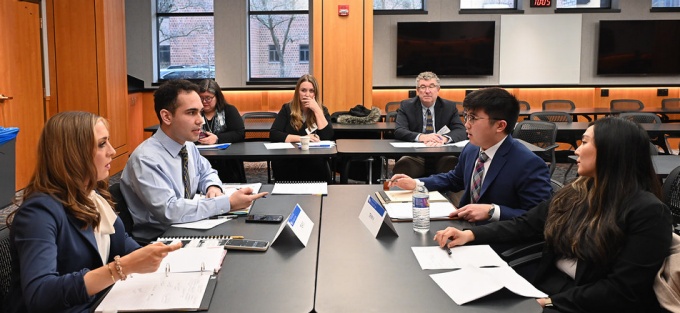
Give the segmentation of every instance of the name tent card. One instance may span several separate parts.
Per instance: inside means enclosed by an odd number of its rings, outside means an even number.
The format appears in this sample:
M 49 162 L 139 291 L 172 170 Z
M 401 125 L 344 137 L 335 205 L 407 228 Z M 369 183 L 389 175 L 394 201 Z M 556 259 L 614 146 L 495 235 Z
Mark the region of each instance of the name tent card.
M 284 229 L 289 229 L 302 244 L 306 247 L 307 244 L 314 226 L 313 222 L 303 210 L 298 203 L 288 217 L 285 223 L 283 223 L 277 232 L 272 241 L 273 243 L 277 239 Z
M 386 210 L 380 203 L 368 195 L 366 200 L 360 213 L 359 218 L 373 236 L 376 238 L 382 229 L 390 229 L 393 234 L 398 235 Z

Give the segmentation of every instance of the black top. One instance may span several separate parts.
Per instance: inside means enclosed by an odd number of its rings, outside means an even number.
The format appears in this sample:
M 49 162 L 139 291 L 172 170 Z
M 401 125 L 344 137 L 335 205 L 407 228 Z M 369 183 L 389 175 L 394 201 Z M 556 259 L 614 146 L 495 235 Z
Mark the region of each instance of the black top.
M 287 135 L 291 134 L 303 136 L 308 135 L 306 132 L 306 128 L 303 123 L 302 127 L 298 131 L 293 127 L 290 122 L 291 111 L 289 102 L 283 105 L 271 127 L 270 132 L 270 142 L 285 142 Z M 324 115 L 329 124 L 322 129 L 317 129 L 316 133 L 321 140 L 332 140 L 333 136 L 333 128 L 330 122 L 330 115 L 325 105 L 323 108 Z

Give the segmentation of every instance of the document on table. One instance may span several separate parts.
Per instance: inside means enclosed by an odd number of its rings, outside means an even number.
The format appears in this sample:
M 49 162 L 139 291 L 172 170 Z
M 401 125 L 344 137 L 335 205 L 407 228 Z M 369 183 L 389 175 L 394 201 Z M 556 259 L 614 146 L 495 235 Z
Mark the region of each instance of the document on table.
M 452 269 L 468 267 L 498 267 L 507 265 L 489 245 L 472 245 L 468 246 L 458 246 L 451 249 L 451 256 L 443 249 L 438 246 L 412 247 L 415 256 L 423 270 L 430 269 Z
M 448 143 L 444 145 L 449 146 L 463 147 L 469 143 L 469 140 L 464 140 L 453 143 Z
M 409 220 L 413 218 L 412 207 L 412 202 L 392 202 L 384 204 L 385 208 L 392 219 L 398 219 Z M 451 203 L 447 202 L 430 202 L 430 219 L 439 219 L 448 218 L 450 213 L 456 210 L 456 209 Z
M 392 142 L 390 143 L 393 147 L 398 148 L 411 148 L 426 147 L 425 143 L 421 142 Z
M 277 182 L 274 186 L 272 193 L 273 195 L 278 194 L 301 195 L 327 195 L 328 193 L 327 182 L 281 182 Z
M 274 149 L 291 149 L 295 148 L 292 143 L 287 143 L 283 142 L 285 143 L 264 143 L 265 147 L 269 150 Z
M 310 148 L 331 148 L 335 146 L 336 144 L 334 141 L 324 140 L 317 142 L 310 142 L 309 145 Z M 296 145 L 299 149 L 301 147 L 301 143 L 296 143 Z
M 235 192 L 240 189 L 248 187 L 252 188 L 254 194 L 259 193 L 260 189 L 261 189 L 262 183 L 255 183 L 251 184 L 222 184 L 222 188 L 225 195 L 230 196 Z M 252 206 L 252 204 L 246 208 L 241 210 L 234 211 L 228 212 L 231 214 L 244 215 L 248 214 L 249 211 Z
M 456 304 L 461 305 L 488 295 L 493 293 L 505 287 L 512 292 L 521 296 L 537 298 L 548 297 L 546 294 L 537 289 L 516 272 L 510 266 L 499 266 L 501 267 L 487 268 L 466 267 L 455 271 L 429 275 L 437 284 Z
M 196 272 L 205 272 L 211 274 L 218 272 L 221 268 L 224 257 L 228 251 L 222 246 L 214 246 L 212 247 L 189 247 L 183 248 L 170 252 L 162 261 L 156 273 L 173 273 Z
M 224 149 L 228 148 L 231 144 L 232 143 L 220 143 L 222 144 L 203 145 L 196 145 L 197 149 L 201 150 L 216 149 Z
M 198 221 L 185 223 L 171 224 L 172 227 L 192 229 L 199 229 L 201 230 L 210 229 L 216 226 L 231 220 L 231 218 L 221 218 L 219 219 L 206 219 Z

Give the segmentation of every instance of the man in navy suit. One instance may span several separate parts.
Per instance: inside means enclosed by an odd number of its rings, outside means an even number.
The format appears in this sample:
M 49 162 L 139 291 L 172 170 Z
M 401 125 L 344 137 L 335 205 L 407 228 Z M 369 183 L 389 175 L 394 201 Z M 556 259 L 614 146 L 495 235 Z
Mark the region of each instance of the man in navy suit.
M 550 197 L 552 192 L 548 167 L 544 161 L 511 136 L 519 115 L 519 104 L 517 99 L 505 90 L 500 88 L 487 88 L 474 91 L 466 96 L 463 106 L 467 113 L 465 117 L 465 126 L 470 143 L 465 146 L 459 157 L 458 163 L 452 171 L 421 178 L 428 190 L 439 190 L 464 191 L 457 210 L 451 213 L 450 217 L 456 217 L 472 222 L 485 222 L 510 219 L 523 213 Z M 391 178 L 390 186 L 397 186 L 403 189 L 415 189 L 416 181 L 407 175 L 397 174 Z M 477 159 L 485 159 L 484 163 Z
M 465 128 L 460 118 L 459 113 L 454 102 L 440 98 L 438 94 L 440 87 L 440 81 L 436 74 L 431 72 L 422 72 L 416 79 L 416 89 L 419 96 L 402 101 L 397 113 L 394 137 L 399 140 L 411 142 L 422 142 L 430 146 L 440 146 L 447 143 L 460 141 L 466 139 Z M 393 169 L 394 173 L 406 174 L 412 177 L 419 177 L 437 173 L 447 172 L 455 167 L 457 160 L 455 156 L 429 157 L 404 156 L 397 161 Z

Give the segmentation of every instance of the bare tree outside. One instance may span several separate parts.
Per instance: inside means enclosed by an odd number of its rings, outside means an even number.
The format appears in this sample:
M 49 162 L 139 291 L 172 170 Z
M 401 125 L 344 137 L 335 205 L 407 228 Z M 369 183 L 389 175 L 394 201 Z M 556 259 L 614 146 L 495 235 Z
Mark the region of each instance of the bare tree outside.
M 160 77 L 164 79 L 181 78 L 203 78 L 214 77 L 214 66 L 215 62 L 214 47 L 214 19 L 212 15 L 214 10 L 213 0 L 157 0 L 158 24 L 158 40 Z
M 277 73 L 269 72 L 263 67 L 263 73 L 251 73 L 251 77 L 269 77 L 288 78 L 298 74 L 292 72 L 299 72 L 300 63 L 293 49 L 309 42 L 308 7 L 308 1 L 304 0 L 250 0 L 250 7 L 250 43 L 251 65 L 258 62 L 258 53 L 264 55 L 264 49 L 268 46 L 267 53 L 268 67 L 277 67 Z M 304 65 L 308 70 L 308 64 Z
M 374 9 L 377 10 L 419 10 L 423 9 L 423 0 L 374 0 Z

